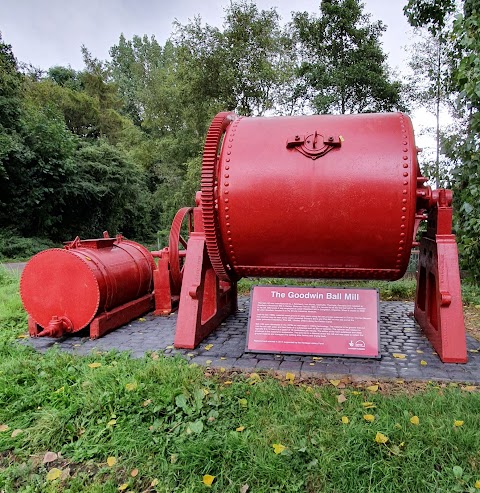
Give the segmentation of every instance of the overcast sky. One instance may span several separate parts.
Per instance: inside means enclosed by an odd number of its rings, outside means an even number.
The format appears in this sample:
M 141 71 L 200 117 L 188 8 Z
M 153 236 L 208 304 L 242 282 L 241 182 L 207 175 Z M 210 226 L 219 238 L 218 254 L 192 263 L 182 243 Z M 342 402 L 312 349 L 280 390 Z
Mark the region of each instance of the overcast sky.
M 91 0 L 85 3 L 69 0 L 0 0 L 0 28 L 5 42 L 12 45 L 13 51 L 18 60 L 45 69 L 55 65 L 70 65 L 77 70 L 83 67 L 80 46 L 84 43 L 95 57 L 105 60 L 109 55 L 109 48 L 117 42 L 122 31 L 127 39 L 135 35 L 154 35 L 162 44 L 172 32 L 172 24 L 175 19 L 184 24 L 198 14 L 208 24 L 221 27 L 225 7 L 229 5 L 230 0 Z M 365 10 L 372 14 L 372 19 L 383 21 L 388 27 L 383 37 L 384 49 L 388 52 L 391 67 L 400 67 L 404 57 L 402 46 L 407 43 L 408 24 L 401 10 L 405 2 L 401 0 L 365 0 Z M 276 7 L 284 22 L 289 22 L 292 10 L 318 13 L 320 0 L 276 0 L 255 0 L 260 9 Z
M 122 32 L 128 40 L 134 35 L 154 35 L 161 44 L 171 35 L 174 20 L 184 23 L 199 14 L 205 23 L 221 27 L 225 7 L 230 4 L 230 0 L 91 0 L 85 3 L 69 0 L 0 0 L 0 28 L 4 41 L 10 44 L 17 59 L 43 69 L 56 65 L 70 66 L 76 69 L 83 68 L 80 48 L 83 43 L 95 57 L 103 60 L 109 58 L 109 49 L 117 42 Z M 403 13 L 404 0 L 364 0 L 365 11 L 371 14 L 371 20 L 381 20 L 388 27 L 382 38 L 384 50 L 388 53 L 390 67 L 400 75 L 407 59 L 405 48 L 409 41 L 410 29 Z M 260 9 L 276 7 L 284 23 L 290 20 L 292 11 L 307 11 L 311 13 L 318 13 L 320 0 L 254 0 Z M 416 112 L 415 120 L 425 122 L 425 116 Z M 417 130 L 417 142 L 421 140 Z

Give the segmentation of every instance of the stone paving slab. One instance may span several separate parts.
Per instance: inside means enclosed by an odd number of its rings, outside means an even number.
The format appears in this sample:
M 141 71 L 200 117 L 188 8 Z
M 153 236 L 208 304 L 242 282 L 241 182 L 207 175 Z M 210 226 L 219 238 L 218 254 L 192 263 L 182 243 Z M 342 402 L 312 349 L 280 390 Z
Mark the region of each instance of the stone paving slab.
M 414 320 L 412 302 L 380 302 L 380 340 L 381 360 L 339 357 L 318 357 L 280 354 L 250 353 L 245 352 L 249 305 L 249 297 L 239 297 L 239 311 L 230 317 L 194 350 L 178 350 L 173 348 L 176 314 L 165 317 L 155 317 L 150 314 L 118 329 L 97 340 L 90 340 L 87 333 L 66 336 L 60 339 L 46 338 L 34 338 L 23 341 L 42 352 L 52 347 L 84 356 L 94 351 L 129 351 L 132 357 L 140 358 L 153 351 L 169 356 L 178 355 L 196 363 L 214 368 L 237 369 L 245 371 L 271 370 L 294 373 L 298 376 L 309 377 L 335 378 L 347 376 L 357 380 L 367 379 L 444 380 L 480 384 L 480 342 L 467 335 L 468 364 L 443 364 Z M 405 359 L 393 358 L 394 353 L 405 354 Z M 422 359 L 428 365 L 421 365 Z

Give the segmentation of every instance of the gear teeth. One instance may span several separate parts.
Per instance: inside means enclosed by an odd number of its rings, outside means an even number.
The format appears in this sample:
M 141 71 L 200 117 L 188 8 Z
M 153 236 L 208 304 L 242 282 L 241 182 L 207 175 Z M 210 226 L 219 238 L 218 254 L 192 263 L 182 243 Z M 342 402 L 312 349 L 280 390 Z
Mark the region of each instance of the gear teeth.
M 213 267 L 217 275 L 221 280 L 230 281 L 235 277 L 233 273 L 230 269 L 227 270 L 225 260 L 226 256 L 220 241 L 220 231 L 217 214 L 215 210 L 215 201 L 214 192 L 217 174 L 218 149 L 222 137 L 230 123 L 238 117 L 232 112 L 221 112 L 216 115 L 211 124 L 207 134 L 203 155 L 201 183 L 201 192 L 202 216 L 208 254 Z

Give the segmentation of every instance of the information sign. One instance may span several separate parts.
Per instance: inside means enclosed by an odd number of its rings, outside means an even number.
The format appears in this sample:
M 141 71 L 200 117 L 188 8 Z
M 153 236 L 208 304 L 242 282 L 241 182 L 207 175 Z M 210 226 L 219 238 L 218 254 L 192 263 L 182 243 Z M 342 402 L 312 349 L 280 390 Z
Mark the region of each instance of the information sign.
M 247 336 L 247 351 L 252 352 L 284 353 L 346 356 L 350 357 L 379 358 L 379 326 L 378 291 L 374 289 L 324 288 L 256 286 L 252 289 L 249 324 Z

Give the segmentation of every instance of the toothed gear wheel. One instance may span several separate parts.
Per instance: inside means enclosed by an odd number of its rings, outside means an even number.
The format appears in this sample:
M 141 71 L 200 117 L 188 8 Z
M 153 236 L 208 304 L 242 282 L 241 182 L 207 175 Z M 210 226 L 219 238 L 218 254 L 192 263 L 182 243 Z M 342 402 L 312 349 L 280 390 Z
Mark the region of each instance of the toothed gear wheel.
M 221 141 L 223 136 L 231 122 L 237 118 L 236 114 L 232 112 L 221 112 L 215 116 L 209 129 L 207 135 L 204 149 L 202 167 L 201 186 L 201 192 L 202 214 L 207 250 L 212 265 L 217 275 L 221 280 L 228 281 L 233 281 L 236 277 L 226 260 L 226 255 L 220 240 L 220 230 L 215 202 L 216 198 L 216 194 L 219 154 Z

